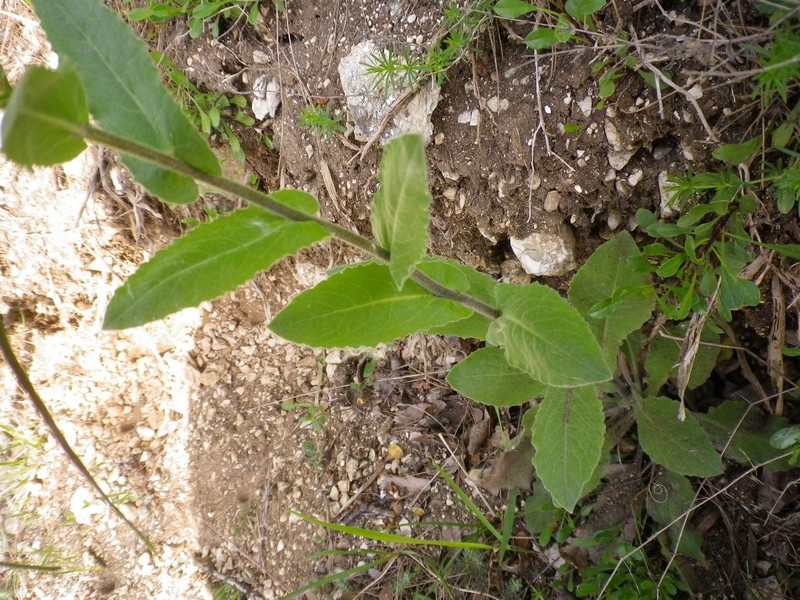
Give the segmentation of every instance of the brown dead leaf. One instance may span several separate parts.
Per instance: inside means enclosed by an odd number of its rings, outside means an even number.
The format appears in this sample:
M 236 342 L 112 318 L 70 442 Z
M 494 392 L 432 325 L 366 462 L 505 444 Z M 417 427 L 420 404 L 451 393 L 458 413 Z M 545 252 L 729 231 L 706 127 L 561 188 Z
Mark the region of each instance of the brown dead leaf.
M 534 453 L 534 448 L 528 439 L 518 439 L 518 442 L 514 448 L 503 453 L 496 461 L 492 468 L 491 474 L 486 479 L 478 484 L 495 494 L 499 494 L 501 490 L 509 490 L 517 487 L 524 491 L 529 491 L 534 477 L 534 471 L 532 460 Z

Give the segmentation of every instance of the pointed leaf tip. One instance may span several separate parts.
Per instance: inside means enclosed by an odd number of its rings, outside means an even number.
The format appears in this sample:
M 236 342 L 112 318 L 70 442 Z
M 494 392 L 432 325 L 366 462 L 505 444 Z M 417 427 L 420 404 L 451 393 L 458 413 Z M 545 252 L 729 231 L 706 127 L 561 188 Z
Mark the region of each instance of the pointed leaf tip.
M 271 214 L 257 206 L 251 206 L 197 227 L 159 252 L 148 262 L 142 265 L 114 295 L 107 309 L 103 326 L 106 329 L 122 329 L 136 326 L 161 318 L 184 308 L 194 306 L 233 290 L 253 277 L 256 273 L 267 269 L 280 259 L 326 238 L 329 234 L 315 222 L 291 222 Z
M 376 194 L 372 209 L 371 221 L 376 238 L 380 245 L 390 251 L 390 267 L 392 276 L 399 290 L 427 252 L 429 236 L 430 206 L 432 199 L 429 191 L 423 137 L 417 134 L 408 134 L 391 140 L 386 146 L 380 168 L 381 187 Z

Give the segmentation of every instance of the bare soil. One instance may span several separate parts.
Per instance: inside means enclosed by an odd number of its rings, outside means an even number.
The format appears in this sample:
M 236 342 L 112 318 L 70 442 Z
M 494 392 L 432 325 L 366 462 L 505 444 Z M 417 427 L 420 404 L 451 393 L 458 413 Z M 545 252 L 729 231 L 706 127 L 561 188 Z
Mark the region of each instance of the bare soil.
M 62 455 L 4 369 L 0 410 L 4 444 L 24 436 L 42 442 L 8 449 L 3 460 L 24 462 L 17 470 L 1 465 L 4 490 L 17 480 L 20 488 L 0 497 L 2 560 L 51 564 L 73 572 L 0 571 L 0 585 L 15 598 L 208 598 L 223 585 L 247 598 L 277 598 L 317 578 L 356 565 L 357 553 L 307 558 L 317 551 L 357 549 L 364 541 L 327 532 L 296 514 L 380 530 L 421 520 L 468 523 L 474 520 L 433 468 L 434 461 L 457 479 L 487 515 L 499 514 L 506 496 L 479 488 L 471 478 L 490 466 L 521 427 L 521 410 L 504 411 L 501 418 L 453 393 L 443 381 L 449 368 L 473 349 L 467 341 L 416 336 L 370 352 L 327 352 L 294 346 L 271 334 L 266 324 L 296 293 L 323 278 L 328 267 L 358 259 L 352 251 L 334 244 L 307 250 L 224 298 L 127 332 L 101 332 L 103 308 L 126 275 L 185 228 L 180 219 L 203 217 L 200 203 L 231 211 L 235 203 L 209 194 L 193 207 L 169 210 L 143 195 L 119 170 L 113 157 L 94 149 L 64 168 L 23 173 L 7 163 L 0 164 L 0 304 L 15 345 L 34 383 L 86 464 L 160 549 L 154 558 L 94 496 Z M 538 230 L 570 233 L 576 240 L 578 265 L 617 230 L 635 230 L 634 212 L 660 208 L 659 175 L 707 169 L 715 145 L 702 121 L 723 141 L 735 142 L 754 136 L 766 116 L 749 100 L 744 82 L 731 84 L 680 74 L 713 70 L 725 61 L 744 69 L 750 59 L 706 43 L 708 31 L 729 38 L 764 26 L 749 2 L 726 5 L 668 3 L 663 14 L 650 3 L 615 2 L 604 13 L 599 26 L 612 32 L 622 22 L 655 64 L 701 95 L 667 89 L 658 94 L 635 72 L 623 70 L 614 96 L 598 109 L 598 60 L 615 58 L 596 48 L 571 45 L 566 51 L 533 53 L 521 42 L 531 23 L 486 24 L 443 86 L 427 160 L 434 199 L 431 250 L 507 280 L 530 281 L 512 255 L 508 240 Z M 202 90 L 250 94 L 256 77 L 265 74 L 280 82 L 281 104 L 277 116 L 249 128 L 235 127 L 248 157 L 244 166 L 227 163 L 234 177 L 256 176 L 264 188 L 296 187 L 320 199 L 322 216 L 367 234 L 380 154 L 378 143 L 361 156 L 362 144 L 349 134 L 320 139 L 297 123 L 301 108 L 317 102 L 345 108 L 336 66 L 355 44 L 368 39 L 384 44 L 428 43 L 441 34 L 442 5 L 424 0 L 389 2 L 292 0 L 286 13 L 276 13 L 267 2 L 255 28 L 238 21 L 224 22 L 221 37 L 190 39 L 184 21 L 133 25 L 145 40 L 176 62 Z M 757 472 L 692 520 L 704 533 L 705 564 L 680 559 L 681 574 L 707 598 L 783 597 L 800 545 L 796 475 Z M 469 581 L 472 594 L 497 598 L 513 576 L 532 588 L 562 578 L 561 565 L 581 566 L 588 558 L 539 547 L 521 531 L 525 553 Z M 6 32 L 0 57 L 12 81 L 26 63 L 52 61 L 30 10 L 19 0 L 0 0 L 0 29 Z M 632 510 L 651 491 L 653 472 L 619 474 L 584 532 L 622 523 L 634 528 Z M 405 558 L 331 593 L 346 597 L 357 590 L 379 598 L 408 597 L 393 584 L 414 562 Z M 762 306 L 736 319 L 736 332 L 762 354 L 772 318 L 767 283 Z M 797 218 L 764 210 L 750 224 L 766 241 L 798 243 Z M 708 394 L 731 394 L 747 384 L 734 365 Z M 734 478 L 741 468 L 732 464 L 728 474 L 706 484 L 712 492 Z M 414 534 L 447 538 L 454 530 L 440 525 Z M 787 330 L 798 327 L 796 306 L 787 314 Z M 560 289 L 568 277 L 543 279 Z M 458 117 L 477 110 L 474 126 Z M 365 381 L 364 369 L 372 361 L 378 367 Z M 715 400 L 697 397 L 698 410 Z M 108 3 L 124 13 L 129 4 Z

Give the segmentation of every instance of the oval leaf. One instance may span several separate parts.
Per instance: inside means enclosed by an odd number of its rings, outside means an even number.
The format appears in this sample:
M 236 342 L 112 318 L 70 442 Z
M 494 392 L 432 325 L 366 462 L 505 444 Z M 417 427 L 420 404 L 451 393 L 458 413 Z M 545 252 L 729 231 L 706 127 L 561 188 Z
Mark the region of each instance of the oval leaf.
M 121 329 L 140 325 L 229 292 L 250 279 L 258 272 L 267 269 L 280 259 L 327 237 L 328 233 L 315 222 L 291 222 L 276 216 L 257 206 L 251 206 L 197 227 L 159 252 L 148 262 L 142 265 L 115 294 L 107 308 L 103 328 L 108 329 Z
M 571 16 L 577 20 L 580 21 L 600 10 L 605 6 L 605 0 L 567 0 L 564 5 L 565 11 Z
M 722 146 L 712 152 L 712 156 L 717 159 L 733 165 L 743 164 L 750 160 L 754 155 L 758 153 L 761 147 L 761 137 L 757 136 L 741 144 L 730 144 Z
M 664 397 L 651 397 L 639 401 L 636 406 L 636 416 L 640 442 L 644 450 L 654 462 L 682 475 L 704 477 L 719 475 L 723 472 L 722 462 L 713 445 L 706 434 L 693 415 L 687 412 L 685 420 L 681 421 L 677 419 L 679 403 Z
M 499 0 L 494 8 L 495 13 L 501 17 L 509 19 L 514 19 L 534 11 L 537 10 L 537 7 L 528 2 L 521 0 Z
M 649 274 L 636 271 L 630 265 L 632 260 L 641 259 L 642 255 L 631 235 L 624 231 L 600 246 L 574 276 L 570 286 L 568 296 L 571 303 L 584 317 L 602 348 L 608 365 L 616 367 L 616 356 L 619 345 L 624 338 L 650 318 L 655 305 L 655 297 L 642 294 L 619 294 L 626 288 L 647 288 L 651 282 Z M 616 299 L 609 311 L 603 313 L 602 319 L 590 316 L 592 309 L 599 301 Z
M 6 108 L 2 123 L 2 151 L 14 162 L 25 166 L 58 164 L 73 159 L 87 147 L 84 141 L 74 133 L 75 128 L 87 124 L 89 120 L 87 104 L 79 78 L 74 71 L 63 69 L 54 72 L 41 67 L 30 67 L 21 78 L 13 92 Z
M 604 440 L 605 429 L 602 405 L 594 385 L 571 389 L 550 388 L 537 411 L 532 433 L 532 442 L 536 451 L 533 460 L 537 475 L 558 505 L 571 512 L 582 496 L 585 484 L 591 477 L 600 461 Z
M 375 196 L 372 208 L 371 221 L 374 233 L 378 243 L 390 252 L 390 269 L 396 285 L 399 290 L 427 251 L 429 235 L 428 231 L 431 197 L 428 186 L 423 137 L 417 134 L 408 134 L 391 140 L 386 146 L 381 163 L 379 175 L 381 186 Z
M 206 173 L 218 175 L 222 172 L 216 157 L 166 90 L 162 87 L 159 73 L 150 59 L 146 45 L 134 35 L 118 16 L 97 0 L 71 0 L 67 2 L 54 2 L 50 0 L 32 0 L 32 4 L 54 50 L 75 68 L 83 84 L 91 113 L 103 129 L 108 132 L 172 155 Z M 194 201 L 198 188 L 192 179 L 128 156 L 124 161 L 138 181 L 154 194 L 169 202 L 177 203 Z
M 290 341 L 316 347 L 350 347 L 373 346 L 469 316 L 473 312 L 456 302 L 436 297 L 413 281 L 409 281 L 398 291 L 388 265 L 369 262 L 345 269 L 333 275 L 313 288 L 301 293 L 272 320 L 269 328 L 276 334 Z
M 528 47 L 535 50 L 546 49 L 559 42 L 559 38 L 555 30 L 547 27 L 541 27 L 534 30 L 527 35 L 525 39 L 525 42 Z
M 528 374 L 509 365 L 502 349 L 494 347 L 485 347 L 474 352 L 451 369 L 446 378 L 448 384 L 461 394 L 483 404 L 494 406 L 518 406 L 544 393 L 546 387 L 531 378 Z
M 524 286 L 518 286 L 507 284 L 498 286 L 496 291 L 497 305 L 502 314 L 490 326 L 487 338 L 491 344 L 504 347 L 509 364 L 528 373 L 534 379 L 548 385 L 559 387 L 571 387 L 606 381 L 612 377 L 602 352 L 589 327 L 575 308 L 571 306 L 552 289 L 535 283 Z

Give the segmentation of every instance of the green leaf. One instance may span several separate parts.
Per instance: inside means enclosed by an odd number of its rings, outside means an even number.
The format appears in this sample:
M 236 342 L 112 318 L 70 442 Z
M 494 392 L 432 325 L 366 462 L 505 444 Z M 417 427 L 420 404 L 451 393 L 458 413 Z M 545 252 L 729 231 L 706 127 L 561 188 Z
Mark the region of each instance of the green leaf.
M 103 325 L 105 329 L 120 329 L 140 325 L 231 291 L 280 259 L 327 237 L 327 232 L 315 222 L 292 222 L 275 216 L 258 206 L 251 206 L 197 227 L 159 252 L 148 262 L 142 265 L 115 294 L 108 307 Z
M 713 157 L 724 162 L 734 165 L 745 163 L 758 153 L 761 147 L 761 137 L 757 136 L 741 144 L 730 144 L 722 146 L 711 153 Z
M 497 305 L 502 315 L 491 323 L 487 337 L 490 343 L 504 348 L 509 364 L 528 373 L 534 379 L 548 385 L 559 387 L 571 387 L 607 381 L 611 378 L 611 373 L 606 363 L 601 350 L 590 329 L 577 310 L 571 306 L 552 289 L 533 282 L 525 286 L 506 284 L 499 285 L 496 290 Z
M 707 414 L 696 413 L 695 416 L 715 445 L 720 451 L 725 450 L 725 456 L 745 465 L 759 464 L 775 458 L 784 453 L 770 444 L 770 437 L 788 424 L 787 420 L 782 417 L 771 416 L 765 419 L 757 409 L 744 401 L 730 400 L 723 402 L 720 406 L 710 409 Z M 789 468 L 788 460 L 784 459 L 768 466 L 772 470 Z
M 796 124 L 793 119 L 789 119 L 780 126 L 775 129 L 772 134 L 772 146 L 779 148 L 787 147 L 793 135 Z
M 779 430 L 772 434 L 769 439 L 769 442 L 772 447 L 783 450 L 788 449 L 800 444 L 800 427 L 795 425 L 795 426 L 786 427 Z
M 35 66 L 27 69 L 14 90 L 7 105 L 2 122 L 2 149 L 9 159 L 21 165 L 53 165 L 71 160 L 86 148 L 86 144 L 76 131 L 89 122 L 88 109 L 80 81 L 74 71 L 62 68 L 58 72 Z
M 652 480 L 646 499 L 647 513 L 661 526 L 665 526 L 683 515 L 693 504 L 695 500 L 695 494 L 690 481 L 686 477 L 667 470 L 660 470 Z M 699 561 L 705 560 L 701 548 L 702 537 L 694 527 L 688 524 L 684 527 L 680 520 L 668 529 L 672 549 L 683 555 Z
M 600 78 L 598 84 L 598 94 L 601 99 L 606 99 L 612 96 L 616 90 L 616 86 L 613 75 L 613 71 L 609 71 Z
M 605 429 L 602 405 L 594 385 L 571 389 L 550 388 L 538 409 L 532 432 L 532 442 L 536 451 L 533 460 L 537 475 L 558 505 L 571 512 L 581 497 L 585 483 L 589 480 L 601 458 Z
M 97 0 L 72 0 L 68 2 L 54 2 L 50 0 L 30 0 L 54 50 L 78 72 L 88 100 L 89 110 L 101 127 L 108 132 L 172 155 L 205 173 L 219 175 L 221 171 L 216 157 L 169 94 L 162 86 L 159 72 L 150 59 L 146 45 L 134 35 L 118 16 Z M 192 202 L 199 192 L 193 179 L 127 156 L 124 161 L 138 181 L 154 194 L 169 202 L 178 203 Z
M 688 412 L 684 421 L 677 420 L 679 402 L 663 397 L 650 397 L 638 401 L 636 405 L 636 415 L 640 444 L 654 462 L 682 475 L 704 477 L 719 475 L 723 472 L 722 462 L 714 447 L 692 413 Z
M 274 318 L 270 325 L 273 332 L 287 340 L 315 347 L 350 347 L 373 346 L 469 316 L 472 312 L 457 302 L 436 297 L 413 281 L 409 281 L 398 291 L 388 265 L 368 262 L 339 271 L 313 288 L 300 294 Z
M 494 8 L 495 13 L 501 17 L 509 19 L 514 19 L 537 10 L 537 7 L 528 2 L 524 2 L 523 0 L 499 0 Z
M 652 340 L 649 351 L 645 360 L 645 367 L 648 377 L 647 394 L 655 394 L 667 381 L 670 377 L 677 378 L 680 359 L 681 339 L 670 339 L 685 337 L 687 322 L 664 331 L 671 337 L 659 336 Z M 695 356 L 688 382 L 688 389 L 695 389 L 707 380 L 716 365 L 720 350 L 720 332 L 714 325 L 707 321 L 701 334 L 701 343 Z
M 417 134 L 408 134 L 394 139 L 386 145 L 381 164 L 379 177 L 381 184 L 373 202 L 371 220 L 374 233 L 379 244 L 390 251 L 390 269 L 397 288 L 401 288 L 427 251 L 431 196 L 428 187 L 423 138 Z
M 650 318 L 655 305 L 655 299 L 639 293 L 620 295 L 625 289 L 651 285 L 649 274 L 638 272 L 630 267 L 630 260 L 641 258 L 641 253 L 631 235 L 624 231 L 600 246 L 574 276 L 570 285 L 568 296 L 571 303 L 585 319 L 602 349 L 608 366 L 615 369 L 617 351 L 622 340 L 631 332 L 637 329 Z M 605 310 L 603 318 L 593 318 L 590 314 L 596 304 L 606 299 L 614 301 L 609 310 Z
M 509 365 L 502 349 L 494 347 L 485 347 L 474 352 L 451 369 L 446 378 L 449 385 L 462 394 L 478 402 L 496 407 L 521 405 L 537 396 L 544 395 L 545 387 L 531 378 L 528 374 Z
M 8 80 L 2 65 L 0 65 L 0 109 L 4 109 L 8 103 L 12 93 L 13 89 L 9 81 Z
M 736 310 L 744 306 L 755 306 L 759 304 L 760 300 L 760 291 L 757 285 L 751 281 L 740 278 L 723 263 L 718 270 L 720 277 L 720 281 L 718 301 L 718 311 L 720 315 L 726 322 L 730 322 L 732 319 L 731 311 Z
M 605 0 L 567 0 L 564 5 L 565 11 L 571 16 L 579 21 L 583 21 L 584 18 L 590 16 L 602 9 L 605 5 Z
M 526 500 L 524 508 L 524 515 L 526 527 L 531 534 L 537 535 L 546 530 L 552 530 L 555 526 L 561 516 L 561 510 L 555 507 L 552 502 L 552 498 L 540 481 L 536 480 L 533 485 L 532 493 Z
M 544 27 L 539 27 L 528 34 L 525 39 L 525 42 L 528 47 L 535 50 L 539 50 L 548 48 L 560 42 L 559 37 L 555 29 Z
M 758 245 L 765 248 L 770 249 L 791 259 L 800 260 L 800 245 L 796 244 L 770 244 L 753 241 Z

